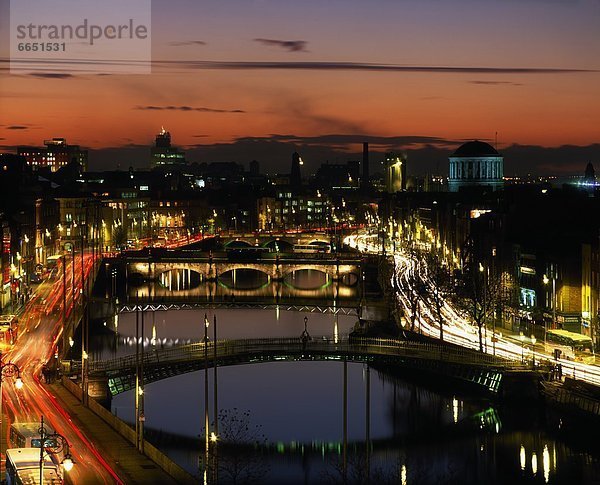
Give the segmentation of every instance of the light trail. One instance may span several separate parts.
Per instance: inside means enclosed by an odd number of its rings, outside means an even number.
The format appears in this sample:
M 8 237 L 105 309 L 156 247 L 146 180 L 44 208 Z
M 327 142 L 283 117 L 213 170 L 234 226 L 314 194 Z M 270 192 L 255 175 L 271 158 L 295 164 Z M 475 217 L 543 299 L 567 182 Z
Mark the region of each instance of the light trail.
M 429 288 L 433 287 L 424 263 L 419 264 L 398 248 L 393 253 L 387 245 L 388 254 L 392 254 L 394 261 L 394 270 L 391 283 L 396 290 L 395 299 L 410 319 L 412 315 L 409 292 L 411 277 L 416 273 L 423 284 Z M 531 339 L 525 338 L 521 343 L 515 343 L 513 339 L 499 332 L 495 334 L 497 341 L 493 342 L 494 335 L 488 335 L 487 328 L 482 339 L 484 352 L 509 360 L 519 362 L 531 362 L 534 356 L 537 363 L 552 362 L 552 355 L 532 349 Z M 444 329 L 444 341 L 479 351 L 479 342 L 478 329 L 459 312 L 449 301 L 445 300 L 442 306 L 442 313 Z M 600 367 L 592 364 L 560 359 L 563 375 L 582 380 L 600 386 Z M 425 296 L 418 304 L 415 319 L 415 328 L 428 336 L 439 338 L 439 323 L 430 308 L 434 306 Z M 365 234 L 356 234 L 345 237 L 344 243 L 363 252 L 374 254 L 382 254 L 382 247 L 376 236 Z
M 62 322 L 63 281 L 61 272 L 54 280 L 46 281 L 40 284 L 22 316 L 17 342 L 11 350 L 3 355 L 5 361 L 12 361 L 20 367 L 24 387 L 17 391 L 8 378 L 3 384 L 5 410 L 11 422 L 39 422 L 41 414 L 54 429 L 66 438 L 70 446 L 70 450 L 75 458 L 76 466 L 67 474 L 73 483 L 92 484 L 119 484 L 123 483 L 113 468 L 73 421 L 54 396 L 46 388 L 39 378 L 43 365 L 53 358 L 57 343 L 62 333 Z M 75 272 L 75 290 L 71 290 L 72 280 L 68 280 L 67 291 L 74 295 L 82 288 L 81 267 L 81 258 L 77 258 L 69 273 L 71 277 Z M 84 279 L 89 278 L 93 269 L 93 258 L 87 253 L 84 257 Z M 68 311 L 74 310 L 79 302 L 67 299 Z M 7 425 L 3 431 L 7 431 L 11 426 Z

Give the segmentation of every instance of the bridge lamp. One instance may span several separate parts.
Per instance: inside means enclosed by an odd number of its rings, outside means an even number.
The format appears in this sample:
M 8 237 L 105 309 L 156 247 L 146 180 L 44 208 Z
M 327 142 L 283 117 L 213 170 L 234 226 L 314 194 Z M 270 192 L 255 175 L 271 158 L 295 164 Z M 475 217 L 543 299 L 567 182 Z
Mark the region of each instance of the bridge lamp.
M 218 437 L 213 430 L 210 435 L 210 440 L 212 443 L 216 443 L 218 441 Z
M 543 284 L 546 285 L 548 284 L 550 280 L 549 279 L 545 273 L 543 276 Z
M 15 381 L 15 385 L 16 389 L 20 389 L 19 390 L 23 388 L 23 382 L 21 376 L 20 378 L 20 374 L 18 374 L 16 379 Z

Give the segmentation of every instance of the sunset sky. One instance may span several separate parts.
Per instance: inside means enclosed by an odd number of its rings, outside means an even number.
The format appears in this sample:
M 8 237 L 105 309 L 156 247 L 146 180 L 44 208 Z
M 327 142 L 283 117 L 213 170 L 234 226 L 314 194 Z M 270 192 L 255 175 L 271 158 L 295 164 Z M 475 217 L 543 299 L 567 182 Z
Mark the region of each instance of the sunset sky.
M 187 149 L 190 161 L 233 160 L 245 163 L 256 157 L 266 169 L 286 171 L 292 150 L 304 150 L 311 167 L 334 158 L 341 162 L 359 150 L 359 141 L 370 141 L 375 151 L 423 149 L 435 158 L 467 139 L 493 140 L 498 131 L 498 148 L 510 154 L 512 145 L 532 146 L 534 163 L 524 158 L 512 161 L 540 171 L 578 170 L 584 161 L 600 162 L 600 7 L 600 0 L 300 0 L 215 0 L 211 1 L 159 0 L 152 2 L 152 75 L 10 75 L 8 61 L 8 0 L 0 0 L 0 58 L 0 144 L 3 151 L 20 144 L 41 144 L 43 140 L 57 135 L 92 149 L 92 162 L 97 167 L 143 166 L 154 135 L 164 126 L 171 132 L 174 143 Z M 418 156 L 414 159 L 435 168 L 437 161 Z M 565 145 L 581 146 L 547 151 L 539 147 L 559 147 Z

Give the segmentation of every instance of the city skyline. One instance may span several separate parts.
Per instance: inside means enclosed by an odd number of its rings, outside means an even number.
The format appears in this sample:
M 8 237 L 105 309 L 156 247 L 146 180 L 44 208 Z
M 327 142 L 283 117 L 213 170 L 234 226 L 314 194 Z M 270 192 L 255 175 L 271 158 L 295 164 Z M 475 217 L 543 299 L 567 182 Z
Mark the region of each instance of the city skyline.
M 155 134 L 163 124 L 173 135 L 173 142 L 187 151 L 191 161 L 231 160 L 246 163 L 256 158 L 270 171 L 284 171 L 295 148 L 304 151 L 308 166 L 357 158 L 362 141 L 369 141 L 373 151 L 406 150 L 417 172 L 431 172 L 444 164 L 445 157 L 465 140 L 480 139 L 493 143 L 498 132 L 498 149 L 507 154 L 507 173 L 577 173 L 600 152 L 595 128 L 600 120 L 596 87 L 598 83 L 597 60 L 600 48 L 593 35 L 600 12 L 599 2 L 473 2 L 458 0 L 441 5 L 434 2 L 330 2 L 326 7 L 315 2 L 223 2 L 219 3 L 153 2 L 152 49 L 153 66 L 151 75 L 79 75 L 66 72 L 9 73 L 7 42 L 2 43 L 0 75 L 0 144 L 5 151 L 20 145 L 39 145 L 43 139 L 61 136 L 90 149 L 90 166 L 99 169 L 141 165 Z M 1 1 L 0 36 L 8 40 L 8 1 Z

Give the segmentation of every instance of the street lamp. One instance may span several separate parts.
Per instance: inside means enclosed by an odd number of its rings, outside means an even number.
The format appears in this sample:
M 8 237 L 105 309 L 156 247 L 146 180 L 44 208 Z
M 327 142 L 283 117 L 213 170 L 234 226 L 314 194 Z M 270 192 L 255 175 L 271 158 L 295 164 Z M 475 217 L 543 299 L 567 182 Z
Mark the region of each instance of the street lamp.
M 0 437 L 4 436 L 3 435 L 3 429 L 2 398 L 2 383 L 4 377 L 11 378 L 16 376 L 15 383 L 15 387 L 22 390 L 23 384 L 20 374 L 20 368 L 15 364 L 10 362 L 2 364 L 1 362 L 2 354 L 0 351 Z M 0 450 L 1 453 L 1 447 Z
M 44 452 L 46 456 L 50 456 L 50 453 L 57 454 L 61 453 L 65 450 L 65 456 L 61 463 L 61 464 L 66 472 L 71 471 L 74 465 L 74 462 L 71 456 L 68 442 L 65 437 L 57 433 L 48 433 L 47 429 L 44 426 L 44 419 L 41 415 L 41 424 L 39 429 L 40 437 L 40 462 L 39 466 L 40 470 L 40 484 L 44 482 L 43 478 L 44 464 Z
M 204 368 L 205 372 L 205 384 L 204 388 L 205 400 L 205 450 L 204 475 L 204 483 L 207 483 L 208 479 L 209 451 L 209 440 L 210 436 L 209 427 L 209 399 L 208 392 L 209 394 L 208 371 L 208 334 L 209 320 L 205 312 L 204 321 L 204 354 L 205 364 Z
M 523 333 L 524 332 L 520 332 L 520 336 L 519 337 L 521 341 L 522 351 L 522 363 L 524 363 L 524 343 L 525 337 Z
M 535 367 L 535 349 L 536 339 L 535 335 L 532 334 L 531 337 L 532 347 L 532 363 L 534 369 Z
M 555 270 L 551 265 L 550 272 L 551 270 L 552 288 L 552 298 L 551 302 L 552 314 L 552 328 L 555 328 L 556 322 L 556 274 Z M 543 276 L 543 284 L 547 286 L 550 282 L 550 278 L 545 274 Z M 546 343 L 546 339 L 547 325 L 544 320 L 544 343 Z

